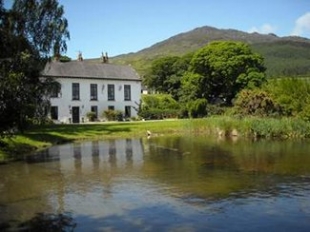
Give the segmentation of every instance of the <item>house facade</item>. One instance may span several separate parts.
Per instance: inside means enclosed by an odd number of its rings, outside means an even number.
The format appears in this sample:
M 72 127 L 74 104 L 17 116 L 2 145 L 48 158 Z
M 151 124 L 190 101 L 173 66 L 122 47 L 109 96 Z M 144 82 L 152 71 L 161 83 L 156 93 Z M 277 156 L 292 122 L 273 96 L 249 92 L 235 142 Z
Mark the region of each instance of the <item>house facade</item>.
M 98 61 L 84 61 L 80 58 L 78 61 L 62 62 L 52 61 L 47 64 L 42 74 L 42 77 L 53 77 L 61 86 L 60 91 L 55 92 L 50 99 L 51 106 L 50 111 L 50 119 L 63 123 L 82 123 L 87 121 L 87 112 L 95 112 L 97 120 L 101 121 L 105 120 L 103 112 L 109 109 L 123 112 L 124 118 L 137 117 L 137 111 L 141 96 L 141 79 L 132 67 L 107 63 L 107 57 L 102 62 Z

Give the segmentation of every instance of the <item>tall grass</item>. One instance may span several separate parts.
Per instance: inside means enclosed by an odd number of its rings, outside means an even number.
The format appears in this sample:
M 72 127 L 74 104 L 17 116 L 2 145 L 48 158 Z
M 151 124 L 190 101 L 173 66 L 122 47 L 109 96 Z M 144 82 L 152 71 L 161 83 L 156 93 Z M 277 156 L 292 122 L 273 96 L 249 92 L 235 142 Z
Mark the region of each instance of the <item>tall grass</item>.
M 221 116 L 219 117 L 212 117 L 201 119 L 189 120 L 185 125 L 188 131 L 195 133 L 201 133 L 214 134 L 218 136 L 235 136 L 244 137 L 267 138 L 310 138 L 310 123 L 296 118 L 283 118 L 279 119 L 271 118 L 260 118 L 254 117 L 236 118 L 227 116 Z

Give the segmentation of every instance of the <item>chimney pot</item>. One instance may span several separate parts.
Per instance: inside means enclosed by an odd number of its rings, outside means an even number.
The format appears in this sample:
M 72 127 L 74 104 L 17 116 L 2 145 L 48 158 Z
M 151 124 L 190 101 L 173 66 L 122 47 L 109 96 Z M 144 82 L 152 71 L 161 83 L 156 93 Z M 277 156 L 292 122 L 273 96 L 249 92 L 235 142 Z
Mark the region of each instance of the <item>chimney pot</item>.
M 78 61 L 83 61 L 82 52 L 79 52 L 78 57 Z

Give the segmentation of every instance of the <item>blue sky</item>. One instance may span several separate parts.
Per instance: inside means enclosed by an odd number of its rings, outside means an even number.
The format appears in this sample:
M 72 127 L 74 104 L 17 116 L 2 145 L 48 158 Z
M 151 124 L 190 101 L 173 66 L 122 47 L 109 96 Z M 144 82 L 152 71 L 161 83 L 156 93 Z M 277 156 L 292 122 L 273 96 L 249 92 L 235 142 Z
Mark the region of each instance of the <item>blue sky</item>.
M 66 44 L 68 45 L 67 56 L 75 59 L 80 50 L 85 58 L 91 58 L 100 57 L 101 52 L 108 52 L 109 56 L 113 56 L 138 51 L 169 38 L 179 33 L 186 32 L 198 27 L 205 26 L 211 26 L 226 29 L 235 29 L 247 32 L 274 33 L 279 36 L 288 36 L 292 34 L 310 38 L 310 0 L 261 0 L 257 1 L 245 0 L 128 0 L 83 0 L 79 1 L 73 0 L 59 0 L 59 3 L 64 6 L 65 12 L 65 16 L 69 22 L 69 29 L 71 36 L 71 40 Z

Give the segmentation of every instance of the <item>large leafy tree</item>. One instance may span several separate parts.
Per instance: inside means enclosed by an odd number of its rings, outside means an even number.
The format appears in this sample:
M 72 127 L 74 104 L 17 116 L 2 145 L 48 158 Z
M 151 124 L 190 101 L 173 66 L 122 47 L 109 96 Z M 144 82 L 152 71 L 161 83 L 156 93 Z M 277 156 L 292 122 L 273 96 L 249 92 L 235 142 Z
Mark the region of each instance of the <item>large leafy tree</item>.
M 144 82 L 148 87 L 154 89 L 158 92 L 163 93 L 167 93 L 168 87 L 166 83 L 169 78 L 170 77 L 175 74 L 175 71 L 173 67 L 174 63 L 180 58 L 173 56 L 169 56 L 161 58 L 160 58 L 154 61 L 151 66 L 149 71 L 146 76 Z
M 144 83 L 147 87 L 156 91 L 160 93 L 164 93 L 171 94 L 174 99 L 178 100 L 180 94 L 179 91 L 181 84 L 181 79 L 183 75 L 188 69 L 192 54 L 188 54 L 182 57 L 170 56 L 160 58 L 155 60 L 152 64 L 147 74 L 144 79 Z
M 199 93 L 198 98 L 204 97 L 211 103 L 215 100 L 221 99 L 229 105 L 237 93 L 242 89 L 247 87 L 249 88 L 261 85 L 265 80 L 265 69 L 262 56 L 253 52 L 247 44 L 241 42 L 225 41 L 217 41 L 209 44 L 196 52 L 191 61 L 190 71 L 200 79 L 196 81 L 188 79 L 196 85 L 198 81 L 199 85 L 192 89 L 196 92 L 195 94 Z M 190 84 L 183 80 L 183 87 L 188 90 L 191 89 Z
M 26 125 L 26 121 L 36 116 L 39 111 L 38 106 L 46 105 L 47 102 L 45 97 L 51 88 L 52 80 L 43 80 L 39 78 L 40 72 L 44 66 L 46 59 L 52 52 L 57 55 L 66 50 L 66 39 L 69 39 L 68 25 L 67 20 L 63 17 L 64 11 L 62 6 L 59 6 L 57 0 L 19 0 L 14 2 L 12 9 L 7 10 L 3 8 L 3 0 L 0 0 L 0 39 L 1 37 L 0 49 L 0 135 L 12 128 L 17 128 L 22 131 Z

